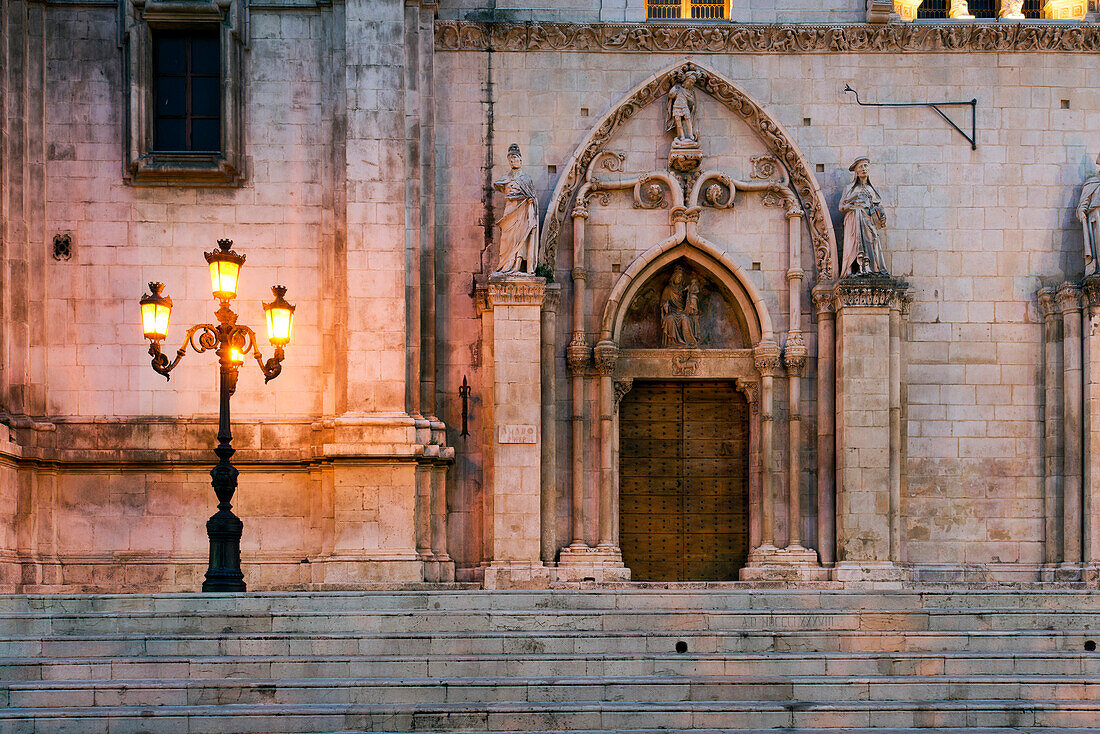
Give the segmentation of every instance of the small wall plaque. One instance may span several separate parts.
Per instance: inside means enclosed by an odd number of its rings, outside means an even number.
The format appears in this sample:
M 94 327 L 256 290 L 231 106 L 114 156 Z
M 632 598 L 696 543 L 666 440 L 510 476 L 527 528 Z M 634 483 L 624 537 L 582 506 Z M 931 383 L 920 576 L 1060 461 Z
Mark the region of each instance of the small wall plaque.
M 498 427 L 498 442 L 501 444 L 535 444 L 537 441 L 537 427 L 534 425 L 502 425 Z

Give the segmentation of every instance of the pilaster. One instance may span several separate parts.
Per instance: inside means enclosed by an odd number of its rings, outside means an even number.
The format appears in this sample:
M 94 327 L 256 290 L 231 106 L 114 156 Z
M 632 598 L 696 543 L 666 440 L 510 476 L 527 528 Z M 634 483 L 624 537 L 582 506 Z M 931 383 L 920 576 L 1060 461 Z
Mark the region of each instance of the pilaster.
M 834 290 L 837 350 L 836 367 L 837 496 L 836 503 L 837 562 L 832 576 L 839 581 L 893 581 L 905 578 L 898 554 L 900 526 L 896 492 L 902 454 L 891 411 L 900 387 L 900 347 L 894 314 L 899 314 L 908 284 L 887 276 L 840 279 Z
M 486 348 L 486 372 L 493 380 L 484 397 L 485 444 L 491 448 L 485 465 L 485 539 L 484 584 L 486 588 L 540 587 L 549 584 L 549 570 L 543 566 L 541 555 L 542 495 L 541 489 L 542 425 L 541 311 L 547 290 L 543 277 L 496 274 L 476 291 L 482 322 L 482 341 Z

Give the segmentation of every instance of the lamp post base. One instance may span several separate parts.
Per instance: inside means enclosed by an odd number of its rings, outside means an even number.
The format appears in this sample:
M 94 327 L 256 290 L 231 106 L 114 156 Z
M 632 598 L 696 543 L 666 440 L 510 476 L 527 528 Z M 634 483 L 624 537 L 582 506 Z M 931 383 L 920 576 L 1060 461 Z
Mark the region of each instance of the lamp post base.
M 210 543 L 209 565 L 202 587 L 202 592 L 245 592 L 246 588 L 240 564 L 240 542 L 243 532 L 243 522 L 229 510 L 220 510 L 207 521 L 207 530 Z

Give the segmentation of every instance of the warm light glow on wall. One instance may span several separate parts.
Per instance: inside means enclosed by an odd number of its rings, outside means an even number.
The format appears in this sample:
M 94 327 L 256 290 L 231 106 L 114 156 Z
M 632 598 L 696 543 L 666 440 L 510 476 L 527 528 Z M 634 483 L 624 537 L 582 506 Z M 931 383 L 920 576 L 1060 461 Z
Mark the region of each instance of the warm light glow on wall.
M 647 0 L 647 19 L 695 19 L 699 20 L 718 19 L 726 19 L 730 18 L 731 0 Z

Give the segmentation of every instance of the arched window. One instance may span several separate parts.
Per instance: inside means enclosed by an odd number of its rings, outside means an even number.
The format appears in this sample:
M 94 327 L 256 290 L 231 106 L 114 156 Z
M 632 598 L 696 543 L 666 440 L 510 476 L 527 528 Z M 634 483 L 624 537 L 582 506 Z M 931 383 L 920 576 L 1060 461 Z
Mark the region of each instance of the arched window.
M 709 20 L 728 19 L 730 14 L 730 0 L 646 0 L 647 19 L 686 19 Z

